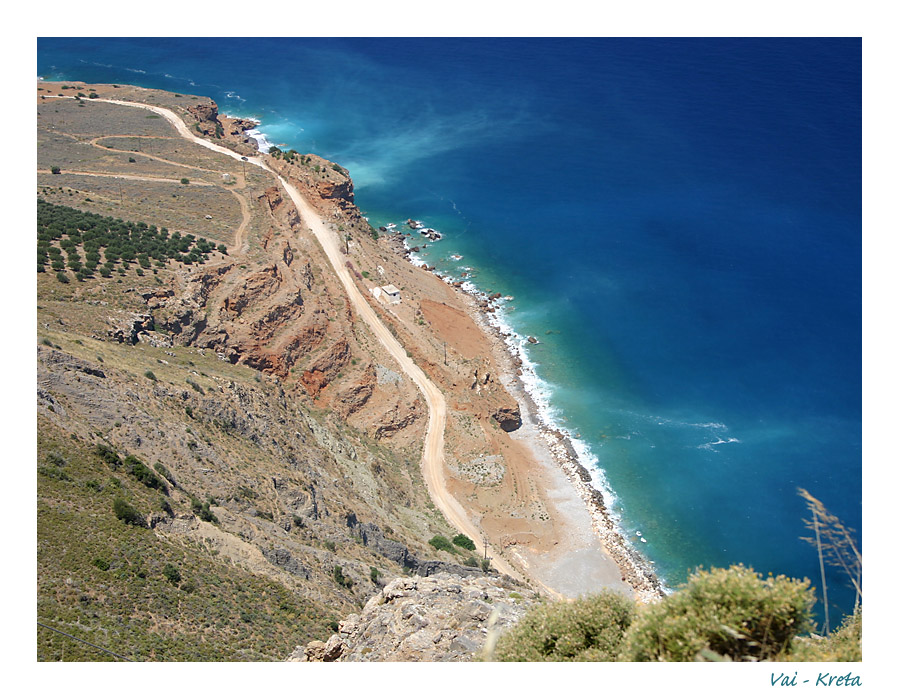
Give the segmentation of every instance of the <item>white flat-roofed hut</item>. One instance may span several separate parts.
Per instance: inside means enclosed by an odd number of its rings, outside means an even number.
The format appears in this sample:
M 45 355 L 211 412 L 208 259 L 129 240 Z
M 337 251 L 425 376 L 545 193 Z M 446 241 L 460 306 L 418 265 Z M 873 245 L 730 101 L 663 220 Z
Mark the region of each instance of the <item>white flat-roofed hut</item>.
M 400 291 L 395 285 L 389 284 L 381 287 L 382 292 L 387 296 L 387 300 L 391 303 L 400 303 L 401 301 Z

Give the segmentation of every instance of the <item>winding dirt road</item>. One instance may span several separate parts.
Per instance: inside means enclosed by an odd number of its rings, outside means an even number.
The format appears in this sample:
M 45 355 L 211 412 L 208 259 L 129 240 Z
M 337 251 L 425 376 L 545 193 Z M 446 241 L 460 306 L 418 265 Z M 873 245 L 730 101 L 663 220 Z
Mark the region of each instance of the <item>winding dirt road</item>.
M 259 157 L 245 157 L 229 149 L 196 136 L 190 132 L 185 123 L 172 111 L 162 107 L 112 99 L 96 99 L 92 101 L 146 109 L 158 114 L 170 122 L 182 137 L 221 154 L 252 164 L 272 174 L 279 182 L 294 203 L 304 221 L 323 249 L 335 273 L 340 280 L 356 312 L 365 322 L 391 355 L 422 392 L 429 410 L 428 426 L 425 438 L 421 466 L 430 497 L 452 526 L 473 540 L 479 552 L 486 552 L 496 570 L 517 579 L 523 577 L 492 548 L 486 544 L 479 530 L 469 519 L 461 505 L 447 490 L 444 474 L 444 433 L 446 421 L 446 402 L 442 392 L 411 359 L 403 347 L 390 332 L 360 292 L 345 264 L 338 239 L 327 227 L 323 219 L 295 187 L 275 172 Z

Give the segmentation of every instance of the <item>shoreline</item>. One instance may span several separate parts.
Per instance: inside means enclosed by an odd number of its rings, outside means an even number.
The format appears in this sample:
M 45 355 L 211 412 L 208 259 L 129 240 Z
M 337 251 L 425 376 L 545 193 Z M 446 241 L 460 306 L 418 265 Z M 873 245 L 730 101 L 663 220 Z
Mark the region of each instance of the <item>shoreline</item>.
M 540 578 L 552 573 L 558 577 L 562 568 L 558 562 L 536 562 L 535 559 L 554 560 L 564 556 L 567 568 L 580 569 L 584 575 L 580 583 L 590 580 L 596 586 L 595 575 L 601 572 L 604 586 L 621 589 L 619 579 L 641 600 L 656 599 L 664 595 L 664 590 L 650 564 L 628 544 L 605 505 L 603 493 L 592 485 L 592 475 L 581 463 L 571 437 L 548 418 L 522 378 L 523 368 L 538 378 L 521 347 L 516 347 L 508 338 L 522 338 L 498 316 L 503 311 L 494 308 L 493 302 L 499 295 L 488 296 L 470 281 L 458 282 L 448 275 L 415 259 L 404 237 L 404 257 L 416 267 L 424 267 L 442 281 L 462 293 L 457 295 L 467 308 L 467 313 L 489 342 L 491 354 L 501 369 L 500 380 L 527 418 L 532 429 L 526 438 L 521 433 L 513 438 L 522 440 L 550 483 L 546 484 L 555 496 L 551 501 L 560 513 L 560 519 L 574 525 L 577 518 L 570 510 L 577 499 L 581 517 L 586 514 L 590 521 L 577 523 L 578 533 L 568 533 L 577 543 L 570 541 L 563 551 L 524 556 L 513 547 L 510 554 L 520 559 L 527 569 L 537 563 L 546 569 Z M 265 141 L 259 121 L 252 128 L 262 139 L 246 131 L 256 152 L 262 154 L 260 140 Z M 198 139 L 184 128 L 179 130 L 182 135 L 214 150 L 225 151 L 222 147 Z M 583 542 L 584 530 L 593 531 L 595 542 Z M 569 489 L 558 489 L 560 474 L 564 477 Z M 140 104 L 145 108 L 161 113 L 167 111 L 158 107 Z M 268 170 L 265 165 L 253 158 L 252 162 Z M 114 104 L 129 104 L 115 100 L 103 99 Z M 580 550 L 573 544 L 586 544 Z M 573 489 L 578 498 L 572 498 Z
M 481 291 L 471 280 L 459 280 L 416 257 L 404 236 L 405 257 L 414 266 L 425 269 L 458 291 L 468 310 L 468 314 L 490 341 L 492 354 L 502 370 L 500 380 L 513 398 L 519 403 L 523 424 L 512 436 L 528 427 L 528 434 L 520 437 L 543 466 L 562 475 L 579 496 L 582 505 L 590 517 L 592 531 L 604 554 L 619 570 L 622 579 L 632 590 L 636 599 L 645 602 L 659 599 L 667 595 L 667 589 L 650 562 L 629 544 L 614 516 L 607 507 L 603 490 L 596 488 L 591 472 L 584 466 L 571 437 L 565 429 L 552 423 L 521 376 L 528 372 L 541 381 L 520 345 L 527 340 L 512 328 L 501 316 L 503 309 L 495 306 L 498 297 Z M 540 459 L 541 453 L 550 459 Z

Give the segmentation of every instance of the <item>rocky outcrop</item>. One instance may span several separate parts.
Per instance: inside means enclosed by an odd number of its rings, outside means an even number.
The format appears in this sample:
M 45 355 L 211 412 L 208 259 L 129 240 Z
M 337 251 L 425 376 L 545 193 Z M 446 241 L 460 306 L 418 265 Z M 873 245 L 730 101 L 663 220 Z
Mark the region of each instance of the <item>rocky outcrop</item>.
M 223 300 L 222 307 L 222 314 L 225 319 L 232 320 L 241 314 L 248 306 L 256 304 L 259 300 L 273 296 L 277 293 L 284 280 L 277 265 L 272 264 L 248 276 L 240 287 Z
M 75 372 L 106 379 L 106 375 L 100 367 L 90 362 L 75 357 L 66 353 L 50 349 L 46 347 L 38 346 L 38 361 L 58 371 L 68 371 Z
M 328 351 L 316 360 L 312 366 L 301 375 L 300 380 L 309 395 L 315 399 L 321 392 L 337 375 L 349 361 L 349 345 L 346 339 L 342 338 L 332 345 Z
M 288 226 L 293 228 L 300 224 L 301 219 L 295 207 L 287 202 L 283 197 L 280 189 L 276 186 L 270 186 L 259 198 L 260 202 L 267 206 L 272 216 L 276 218 L 283 217 Z
M 390 437 L 399 432 L 412 425 L 418 420 L 427 416 L 427 409 L 422 405 L 421 401 L 417 398 L 411 407 L 403 407 L 398 404 L 381 416 L 379 423 L 375 426 L 374 435 L 375 439 L 381 439 L 386 437 Z
M 263 549 L 262 554 L 269 562 L 285 570 L 295 576 L 299 576 L 308 580 L 310 577 L 309 570 L 294 558 L 287 549 L 280 547 L 275 547 L 271 549 Z
M 192 345 L 207 328 L 207 318 L 205 307 L 212 293 L 216 290 L 233 268 L 233 264 L 230 263 L 209 268 L 190 277 L 181 295 L 176 297 L 171 291 L 149 291 L 145 297 L 148 307 L 152 314 L 156 329 L 171 334 L 176 342 L 181 345 Z
M 244 132 L 253 129 L 260 124 L 256 121 L 248 119 L 219 116 L 218 121 L 222 124 L 224 131 L 227 136 L 242 136 Z
M 107 331 L 108 337 L 116 342 L 134 345 L 138 342 L 142 334 L 146 334 L 155 330 L 154 318 L 149 314 L 132 314 L 123 319 L 117 319 L 109 318 L 114 327 Z
M 351 219 L 360 219 L 361 215 L 355 206 L 353 183 L 346 171 L 339 165 L 313 154 L 306 154 L 301 160 L 301 164 L 277 158 L 269 158 L 268 163 L 279 174 L 288 178 L 302 189 L 306 189 L 316 198 L 337 204 Z
M 365 546 L 369 547 L 389 560 L 422 577 L 427 577 L 439 574 L 449 574 L 460 577 L 481 577 L 484 573 L 481 569 L 438 560 L 422 560 L 410 552 L 406 546 L 401 543 L 386 537 L 379 526 L 373 523 L 361 523 L 353 512 L 346 516 L 347 526 L 353 536 L 361 541 Z
M 342 182 L 325 182 L 317 183 L 316 188 L 321 198 L 328 200 L 336 199 L 345 201 L 349 203 L 353 203 L 354 196 L 352 182 L 348 179 Z
M 211 135 L 219 137 L 224 133 L 224 129 L 218 118 L 218 109 L 215 102 L 211 101 L 198 104 L 187 109 L 188 113 L 197 120 L 197 130 L 204 135 L 209 136 Z
M 522 424 L 522 420 L 520 410 L 518 405 L 511 407 L 501 407 L 497 409 L 491 414 L 493 419 L 496 420 L 502 429 L 507 432 L 511 432 L 517 430 Z
M 428 578 L 399 578 L 392 581 L 378 594 L 369 600 L 360 613 L 351 615 L 339 624 L 338 632 L 325 642 L 315 641 L 294 650 L 288 661 L 470 661 L 478 658 L 485 646 L 492 646 L 498 636 L 518 621 L 534 600 L 534 595 L 505 577 L 489 576 L 465 578 L 448 574 L 439 574 Z
M 347 526 L 353 536 L 359 538 L 363 544 L 389 560 L 409 569 L 415 568 L 418 564 L 417 560 L 410 553 L 407 547 L 401 543 L 387 538 L 377 524 L 359 522 L 355 514 L 351 513 L 346 516 Z
M 337 398 L 337 410 L 343 419 L 349 417 L 348 416 L 361 410 L 371 397 L 374 391 L 376 384 L 376 371 L 374 365 L 369 365 L 359 382 L 359 383 L 341 392 Z

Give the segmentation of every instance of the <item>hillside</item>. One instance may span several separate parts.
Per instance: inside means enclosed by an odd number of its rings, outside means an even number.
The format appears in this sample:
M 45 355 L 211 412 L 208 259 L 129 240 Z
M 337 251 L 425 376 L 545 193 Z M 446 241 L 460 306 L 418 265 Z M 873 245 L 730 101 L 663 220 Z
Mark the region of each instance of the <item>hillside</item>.
M 274 174 L 193 143 L 157 113 L 104 100 L 163 106 L 179 115 L 190 132 L 252 159 L 259 155 L 245 132 L 253 122 L 224 118 L 210 100 L 125 86 L 38 83 L 38 142 L 37 406 L 38 416 L 38 622 L 134 659 L 283 659 L 297 646 L 324 637 L 392 579 L 407 573 L 478 575 L 491 564 L 469 545 L 432 546 L 435 536 L 450 540 L 457 534 L 429 497 L 420 466 L 428 411 L 416 386 L 351 306 L 333 267 Z M 495 559 L 527 587 L 601 585 L 587 576 L 571 581 L 558 554 L 597 557 L 610 582 L 628 588 L 596 539 L 584 503 L 560 471 L 552 473 L 522 434 L 529 410 L 509 393 L 515 366 L 477 322 L 477 305 L 454 286 L 409 262 L 402 234 L 378 235 L 354 203 L 352 183 L 344 169 L 314 155 L 275 151 L 262 162 L 296 188 L 343 246 L 346 267 L 381 321 L 447 399 L 445 482 Z M 95 659 L 105 654 L 40 627 L 38 658 Z M 370 288 L 391 284 L 400 289 L 401 303 L 374 298 Z

